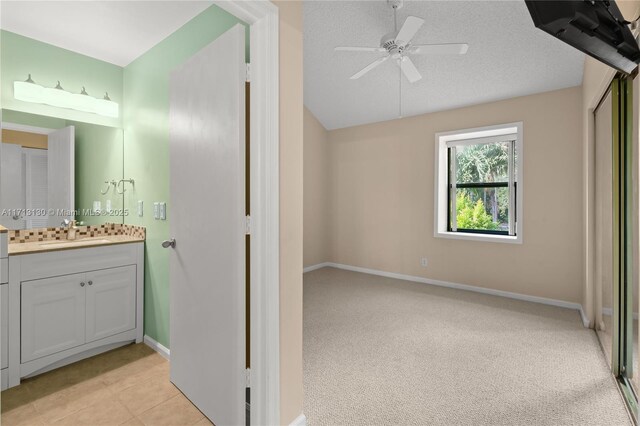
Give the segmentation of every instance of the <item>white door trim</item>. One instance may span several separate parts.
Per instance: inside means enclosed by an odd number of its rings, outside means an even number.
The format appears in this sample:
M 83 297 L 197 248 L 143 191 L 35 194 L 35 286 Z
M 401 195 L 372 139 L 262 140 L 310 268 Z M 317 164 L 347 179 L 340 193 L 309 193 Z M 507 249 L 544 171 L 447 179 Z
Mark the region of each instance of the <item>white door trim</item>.
M 586 110 L 583 110 L 583 165 L 583 216 L 584 246 L 583 250 L 584 262 L 584 287 L 583 308 L 592 328 L 597 326 L 597 319 L 600 314 L 599 309 L 596 305 L 597 300 L 598 288 L 596 288 L 595 269 L 596 260 L 595 255 L 596 248 L 595 235 L 595 184 L 595 109 L 605 95 L 615 75 L 615 70 L 609 68 L 602 76 L 597 88 L 593 93 L 591 99 L 585 100 Z
M 268 0 L 242 1 L 214 0 L 215 4 L 250 25 L 251 98 L 250 103 L 250 196 L 252 225 L 250 263 L 251 286 L 250 291 L 251 399 L 250 422 L 255 425 L 280 425 L 279 312 L 279 47 L 279 17 L 278 8 Z

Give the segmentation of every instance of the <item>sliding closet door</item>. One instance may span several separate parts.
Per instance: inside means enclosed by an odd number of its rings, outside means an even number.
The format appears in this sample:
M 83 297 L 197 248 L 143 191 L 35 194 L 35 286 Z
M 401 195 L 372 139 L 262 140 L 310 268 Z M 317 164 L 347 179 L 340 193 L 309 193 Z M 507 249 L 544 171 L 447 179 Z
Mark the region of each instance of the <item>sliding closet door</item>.
M 640 150 L 637 149 L 639 145 L 640 135 L 640 90 L 639 85 L 640 79 L 636 78 L 633 83 L 633 116 L 632 121 L 633 125 L 632 146 L 635 151 L 632 152 L 632 186 L 633 190 L 632 203 L 633 208 L 632 213 L 633 234 L 632 241 L 632 252 L 631 256 L 633 260 L 632 289 L 632 296 L 633 312 L 632 317 L 633 325 L 632 329 L 633 349 L 633 369 L 631 373 L 631 381 L 636 395 L 638 395 L 640 388 L 640 372 L 638 368 L 639 352 L 639 346 L 638 346 L 640 330 L 638 326 L 638 317 L 640 297 L 639 285 L 640 281 L 640 198 L 639 194 L 640 178 Z
M 595 249 L 595 257 L 596 313 L 597 317 L 596 325 L 597 333 L 609 362 L 612 360 L 612 352 L 614 347 L 613 292 L 613 207 L 612 146 L 612 96 L 610 90 L 595 111 Z
M 633 246 L 635 240 L 634 216 L 638 208 L 634 203 L 633 172 L 633 157 L 638 145 L 633 140 L 633 81 L 626 77 L 617 77 L 611 85 L 612 99 L 612 131 L 613 145 L 612 153 L 613 187 L 613 234 L 614 330 L 618 329 L 617 338 L 617 352 L 612 358 L 612 369 L 618 378 L 621 389 L 633 416 L 637 417 L 637 398 L 632 385 L 635 374 L 634 355 L 634 300 L 634 267 L 638 264 L 633 254 L 638 252 Z

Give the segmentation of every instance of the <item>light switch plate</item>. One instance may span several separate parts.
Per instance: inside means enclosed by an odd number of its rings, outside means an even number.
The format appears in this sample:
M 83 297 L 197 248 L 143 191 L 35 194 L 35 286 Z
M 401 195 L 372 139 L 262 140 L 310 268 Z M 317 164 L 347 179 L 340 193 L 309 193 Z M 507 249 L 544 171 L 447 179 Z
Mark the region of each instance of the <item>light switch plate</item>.
M 160 205 L 160 220 L 166 220 L 166 204 L 165 202 L 161 202 Z
M 143 200 L 139 200 L 138 203 L 137 209 L 137 213 L 139 217 L 143 217 L 144 213 L 144 209 Z
M 105 207 L 106 211 L 110 213 L 112 211 L 112 207 L 111 200 L 106 200 Z
M 101 202 L 99 201 L 94 201 L 93 204 L 93 212 L 99 214 L 101 210 Z
M 154 218 L 155 220 L 159 220 L 160 215 L 159 208 L 159 202 L 154 202 Z

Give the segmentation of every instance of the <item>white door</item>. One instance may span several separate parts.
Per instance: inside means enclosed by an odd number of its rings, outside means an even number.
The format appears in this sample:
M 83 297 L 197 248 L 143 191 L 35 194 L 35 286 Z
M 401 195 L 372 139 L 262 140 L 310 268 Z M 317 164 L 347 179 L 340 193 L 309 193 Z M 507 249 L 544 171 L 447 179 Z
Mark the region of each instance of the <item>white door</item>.
M 74 153 L 75 145 L 75 130 L 73 125 L 53 132 L 48 135 L 48 208 L 50 213 L 54 213 L 49 216 L 49 226 L 58 227 L 64 219 L 72 220 L 75 201 L 75 180 L 74 165 L 75 157 Z
M 26 362 L 81 345 L 85 343 L 85 289 L 86 283 L 84 274 L 70 275 L 24 282 L 21 285 L 21 362 Z
M 136 325 L 136 265 L 109 269 L 86 273 L 86 343 L 91 342 L 123 332 L 134 329 Z
M 38 213 L 26 216 L 26 229 L 47 227 L 48 223 L 47 207 L 48 199 L 48 157 L 47 150 L 23 148 L 24 169 L 25 183 L 25 192 L 26 210 Z
M 245 54 L 244 27 L 238 24 L 200 51 L 172 73 L 170 81 L 170 178 L 171 209 L 169 215 L 171 237 L 175 238 L 175 245 L 170 253 L 170 319 L 171 380 L 216 426 L 245 424 L 245 244 L 244 221 L 245 179 Z
M 0 151 L 0 214 L 0 225 L 10 229 L 25 229 L 25 195 L 24 168 L 22 154 L 22 147 L 19 145 L 2 143 Z

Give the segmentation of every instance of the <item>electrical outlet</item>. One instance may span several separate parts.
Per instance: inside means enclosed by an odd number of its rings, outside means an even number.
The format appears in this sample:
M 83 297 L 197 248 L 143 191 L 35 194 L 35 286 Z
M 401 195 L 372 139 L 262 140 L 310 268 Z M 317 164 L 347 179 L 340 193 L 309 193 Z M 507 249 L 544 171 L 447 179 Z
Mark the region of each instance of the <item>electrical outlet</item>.
M 144 211 L 144 205 L 143 200 L 139 200 L 138 202 L 137 211 L 139 217 L 143 217 Z
M 154 218 L 155 220 L 159 220 L 160 218 L 160 214 L 159 210 L 160 210 L 159 206 L 159 202 L 154 202 Z
M 420 263 L 422 267 L 426 267 L 428 266 L 428 262 L 426 257 L 422 257 L 420 261 Z
M 112 207 L 111 200 L 106 200 L 105 207 L 105 208 L 108 213 L 111 213 L 112 209 Z

